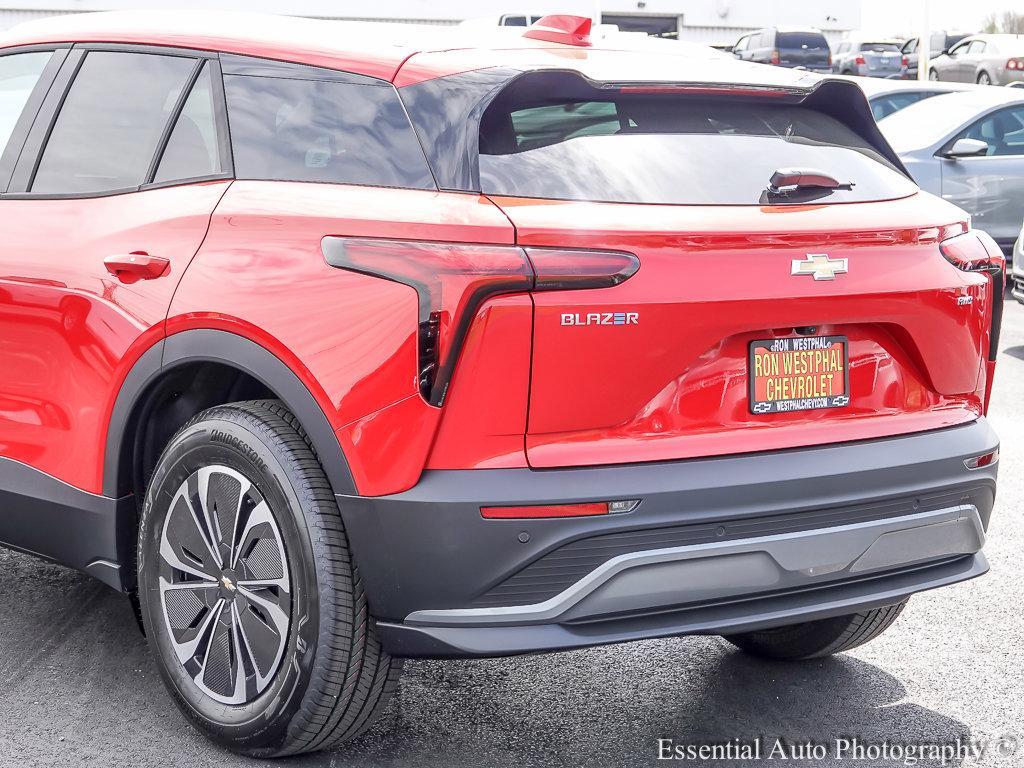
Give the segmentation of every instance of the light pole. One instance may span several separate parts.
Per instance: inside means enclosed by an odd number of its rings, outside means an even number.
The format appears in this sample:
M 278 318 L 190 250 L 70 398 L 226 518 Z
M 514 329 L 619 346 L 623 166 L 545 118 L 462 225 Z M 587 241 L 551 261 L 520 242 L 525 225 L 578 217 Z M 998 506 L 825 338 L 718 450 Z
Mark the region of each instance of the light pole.
M 929 6 L 930 0 L 921 0 L 921 20 L 919 37 L 919 41 L 917 49 L 918 55 L 918 63 L 917 80 L 927 80 L 929 73 L 930 49 L 930 39 Z

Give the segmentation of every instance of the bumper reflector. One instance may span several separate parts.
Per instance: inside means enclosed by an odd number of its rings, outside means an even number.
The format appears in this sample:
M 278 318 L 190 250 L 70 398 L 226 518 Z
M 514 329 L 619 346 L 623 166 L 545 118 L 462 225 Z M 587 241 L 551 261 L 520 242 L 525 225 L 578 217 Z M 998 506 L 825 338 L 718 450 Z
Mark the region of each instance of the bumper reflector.
M 639 500 L 618 500 L 620 501 L 548 505 L 493 507 L 481 507 L 481 516 L 488 519 L 529 519 L 575 517 L 600 515 L 629 512 L 636 508 L 640 504 Z
M 968 470 L 977 469 L 992 465 L 998 462 L 999 458 L 999 450 L 997 449 L 981 456 L 964 459 L 964 463 Z

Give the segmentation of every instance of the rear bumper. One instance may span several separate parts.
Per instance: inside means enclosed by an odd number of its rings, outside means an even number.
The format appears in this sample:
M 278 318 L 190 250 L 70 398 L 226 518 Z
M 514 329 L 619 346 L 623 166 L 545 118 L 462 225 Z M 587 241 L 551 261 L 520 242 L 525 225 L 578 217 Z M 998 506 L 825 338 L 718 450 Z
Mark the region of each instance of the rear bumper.
M 903 437 L 806 449 L 666 463 L 562 470 L 428 471 L 413 490 L 387 497 L 338 497 L 384 647 L 401 656 L 486 656 L 536 652 L 678 634 L 723 634 L 800 622 L 898 602 L 916 592 L 972 578 L 988 570 L 981 549 L 995 494 L 995 466 L 968 471 L 962 459 L 992 451 L 999 442 L 984 418 L 969 425 Z M 484 520 L 480 505 L 517 505 L 642 498 L 633 513 L 586 518 L 533 520 Z

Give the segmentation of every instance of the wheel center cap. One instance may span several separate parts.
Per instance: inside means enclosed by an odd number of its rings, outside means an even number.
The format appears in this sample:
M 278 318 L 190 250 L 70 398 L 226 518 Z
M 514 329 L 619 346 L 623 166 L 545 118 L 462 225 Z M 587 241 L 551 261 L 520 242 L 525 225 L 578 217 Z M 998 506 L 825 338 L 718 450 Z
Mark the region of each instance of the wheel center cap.
M 221 597 L 227 600 L 233 600 L 237 592 L 237 587 L 235 574 L 231 572 L 223 572 L 220 581 L 220 589 Z

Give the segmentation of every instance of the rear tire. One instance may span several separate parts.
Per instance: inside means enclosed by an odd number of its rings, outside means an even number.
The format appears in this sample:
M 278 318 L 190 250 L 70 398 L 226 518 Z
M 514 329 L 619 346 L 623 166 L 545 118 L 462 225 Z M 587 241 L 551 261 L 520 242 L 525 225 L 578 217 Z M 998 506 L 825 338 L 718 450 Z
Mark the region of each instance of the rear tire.
M 928 75 L 928 79 L 931 81 L 940 81 L 939 73 L 935 69 L 930 69 Z
M 983 71 L 978 74 L 977 79 L 977 84 L 982 85 L 992 85 L 992 80 L 988 73 Z
M 140 523 L 138 578 L 143 623 L 162 676 L 179 707 L 200 731 L 231 750 L 260 758 L 329 749 L 362 733 L 384 707 L 396 687 L 402 663 L 381 650 L 332 489 L 298 421 L 279 401 L 242 402 L 214 407 L 194 417 L 170 441 L 159 460 L 148 489 Z
M 747 653 L 764 659 L 795 661 L 824 657 L 847 651 L 873 640 L 892 625 L 906 605 L 905 601 L 898 604 L 847 615 L 766 630 L 726 636 L 725 639 Z

